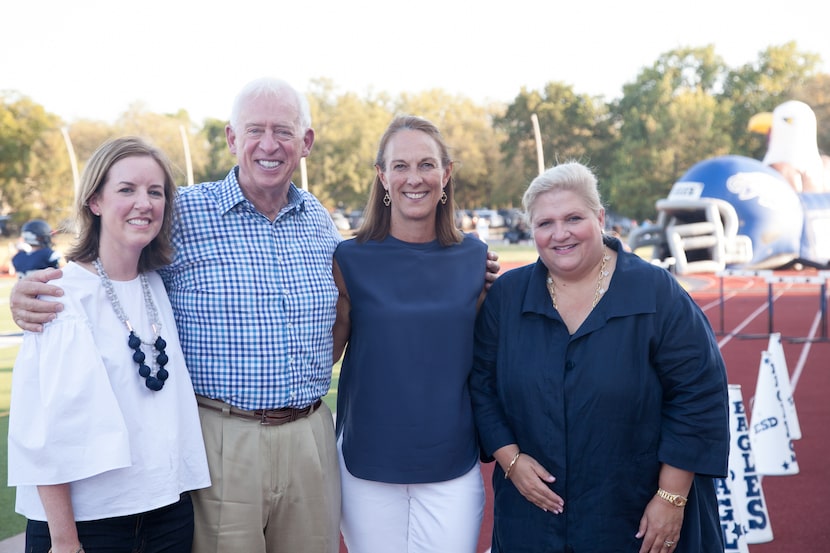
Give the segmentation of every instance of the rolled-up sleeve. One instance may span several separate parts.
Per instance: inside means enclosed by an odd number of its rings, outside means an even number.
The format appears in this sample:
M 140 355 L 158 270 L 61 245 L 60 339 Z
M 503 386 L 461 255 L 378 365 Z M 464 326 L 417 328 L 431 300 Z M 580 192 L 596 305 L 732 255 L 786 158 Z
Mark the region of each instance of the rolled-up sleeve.
M 727 369 L 708 321 L 689 296 L 674 282 L 666 282 L 664 305 L 673 307 L 660 309 L 655 320 L 660 326 L 656 331 L 657 339 L 652 354 L 652 362 L 657 371 L 663 390 L 663 401 L 660 445 L 658 455 L 661 462 L 700 474 L 715 477 L 726 477 L 729 442 Z

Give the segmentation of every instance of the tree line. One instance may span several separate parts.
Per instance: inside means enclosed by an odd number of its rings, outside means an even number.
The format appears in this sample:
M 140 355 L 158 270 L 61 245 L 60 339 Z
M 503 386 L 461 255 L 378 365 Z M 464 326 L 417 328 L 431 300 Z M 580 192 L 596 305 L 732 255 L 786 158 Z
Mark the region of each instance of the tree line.
M 714 156 L 734 154 L 763 159 L 767 138 L 746 130 L 751 116 L 791 99 L 805 101 L 816 113 L 819 130 L 818 142 L 821 152 L 830 153 L 830 74 L 820 72 L 821 56 L 799 50 L 795 41 L 761 50 L 756 61 L 729 68 L 711 45 L 669 50 L 625 84 L 620 97 L 612 100 L 580 93 L 571 86 L 552 79 L 540 90 L 520 89 L 511 103 L 482 105 L 439 89 L 391 96 L 382 92 L 363 95 L 340 91 L 330 79 L 313 80 L 307 92 L 317 141 L 307 161 L 307 187 L 330 209 L 356 210 L 364 206 L 374 174 L 373 164 L 380 136 L 392 117 L 403 112 L 427 117 L 441 128 L 455 159 L 456 200 L 460 209 L 518 207 L 527 184 L 539 171 L 532 115 L 538 120 L 545 166 L 573 158 L 593 167 L 599 178 L 601 192 L 608 209 L 637 220 L 655 216 L 655 200 L 665 197 L 674 182 L 695 163 Z M 171 156 L 180 185 L 187 184 L 186 141 L 195 182 L 222 179 L 235 162 L 225 143 L 225 120 L 192 121 L 186 110 L 167 114 L 151 113 L 140 103 L 133 104 L 112 124 L 87 119 L 67 123 L 18 91 L 1 91 L 0 96 L 0 214 L 10 214 L 10 231 L 36 216 L 58 226 L 71 214 L 75 178 L 67 147 L 71 145 L 81 167 L 97 146 L 110 137 L 131 134 L 147 137 Z

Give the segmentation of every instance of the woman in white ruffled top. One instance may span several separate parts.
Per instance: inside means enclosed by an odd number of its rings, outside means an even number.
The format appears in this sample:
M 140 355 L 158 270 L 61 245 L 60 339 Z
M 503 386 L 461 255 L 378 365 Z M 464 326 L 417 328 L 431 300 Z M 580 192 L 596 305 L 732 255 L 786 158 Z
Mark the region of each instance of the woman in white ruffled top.
M 188 492 L 210 484 L 194 393 L 183 357 L 170 304 L 157 269 L 171 261 L 170 233 L 176 189 L 169 163 L 163 153 L 139 138 L 127 137 L 106 142 L 88 160 L 76 201 L 77 240 L 66 256 L 69 261 L 56 285 L 63 289 L 62 308 L 56 319 L 44 325 L 43 333 L 26 333 L 14 368 L 9 433 L 9 485 L 17 487 L 16 511 L 27 517 L 26 551 L 33 553 L 70 553 L 103 551 L 191 553 L 193 513 Z

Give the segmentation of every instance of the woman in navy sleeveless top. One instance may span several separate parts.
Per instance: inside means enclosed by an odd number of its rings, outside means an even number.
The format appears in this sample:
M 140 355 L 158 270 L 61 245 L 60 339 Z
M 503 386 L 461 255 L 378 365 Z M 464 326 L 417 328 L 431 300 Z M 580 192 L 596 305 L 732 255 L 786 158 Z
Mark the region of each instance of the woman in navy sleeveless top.
M 354 239 L 341 242 L 334 255 L 334 273 L 340 292 L 335 330 L 335 361 L 345 349 L 338 390 L 337 430 L 343 486 L 342 533 L 351 553 L 438 551 L 475 552 L 484 506 L 484 494 L 467 380 L 472 366 L 473 330 L 478 305 L 484 288 L 487 247 L 482 241 L 455 229 L 453 213 L 452 162 L 438 128 L 424 119 L 408 116 L 396 118 L 382 137 L 376 161 L 377 173 L 365 214 L 365 222 Z

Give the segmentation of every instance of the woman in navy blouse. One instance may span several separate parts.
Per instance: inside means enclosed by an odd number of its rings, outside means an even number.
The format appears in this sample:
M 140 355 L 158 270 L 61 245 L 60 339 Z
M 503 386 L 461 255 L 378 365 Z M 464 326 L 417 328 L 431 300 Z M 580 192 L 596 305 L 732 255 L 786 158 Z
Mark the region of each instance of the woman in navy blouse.
M 603 235 L 604 214 L 593 173 L 580 163 L 570 162 L 549 169 L 532 181 L 522 200 L 540 258 L 536 263 L 507 272 L 493 284 L 478 316 L 475 333 L 474 366 L 470 382 L 476 422 L 484 452 L 498 461 L 493 480 L 496 501 L 492 552 L 601 552 L 662 553 L 723 551 L 723 543 L 713 478 L 727 475 L 728 441 L 727 381 L 724 364 L 708 320 L 671 274 L 624 250 L 619 240 Z
M 452 163 L 447 146 L 434 124 L 415 116 L 396 117 L 382 137 L 376 160 L 376 175 L 362 225 L 355 239 L 342 242 L 334 254 L 334 276 L 340 293 L 334 335 L 334 354 L 337 361 L 348 341 L 339 381 L 336 424 L 341 463 L 342 507 L 341 530 L 350 553 L 368 553 L 450 551 L 457 553 L 475 553 L 485 501 L 468 384 L 472 363 L 473 327 L 484 285 L 487 247 L 480 239 L 460 233 L 454 226 Z

